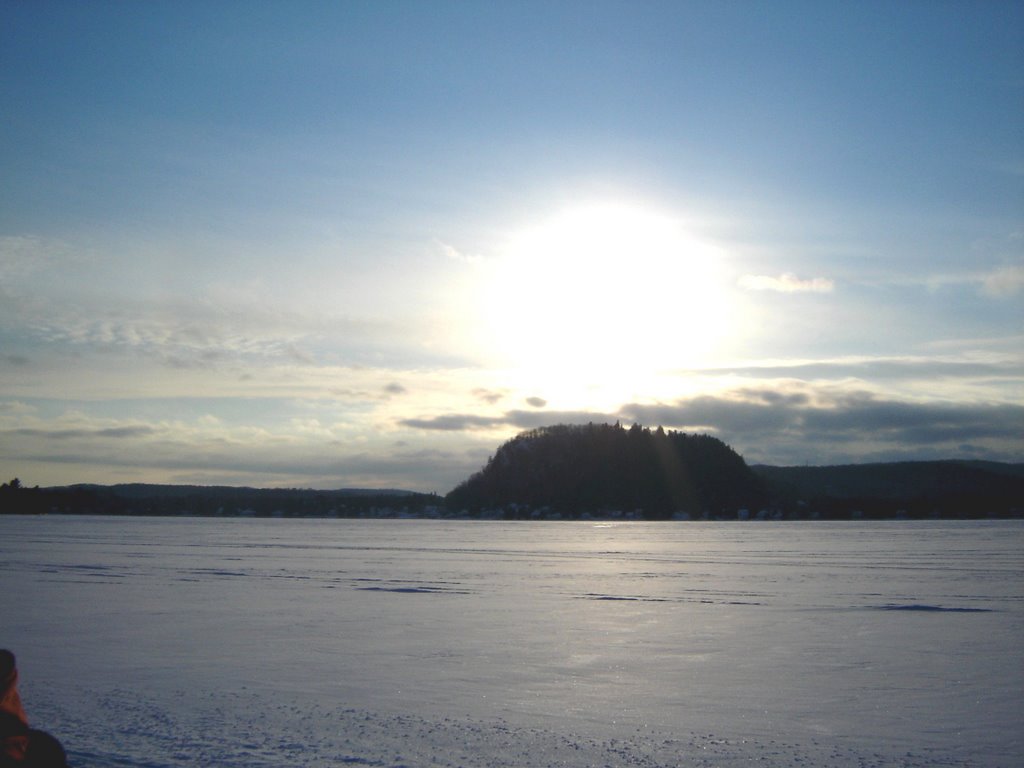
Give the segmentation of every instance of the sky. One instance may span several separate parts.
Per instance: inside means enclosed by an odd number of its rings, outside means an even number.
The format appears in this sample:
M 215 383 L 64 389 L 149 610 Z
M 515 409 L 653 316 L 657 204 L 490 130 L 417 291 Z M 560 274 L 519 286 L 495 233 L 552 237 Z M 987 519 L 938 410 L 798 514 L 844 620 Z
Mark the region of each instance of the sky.
M 950 458 L 1024 462 L 1024 5 L 1013 2 L 357 2 L 4 2 L 0 6 L 0 475 L 30 485 L 143 482 L 323 488 L 368 487 L 446 492 L 479 468 L 507 438 L 549 423 L 619 422 L 716 435 L 753 463 L 791 465 Z

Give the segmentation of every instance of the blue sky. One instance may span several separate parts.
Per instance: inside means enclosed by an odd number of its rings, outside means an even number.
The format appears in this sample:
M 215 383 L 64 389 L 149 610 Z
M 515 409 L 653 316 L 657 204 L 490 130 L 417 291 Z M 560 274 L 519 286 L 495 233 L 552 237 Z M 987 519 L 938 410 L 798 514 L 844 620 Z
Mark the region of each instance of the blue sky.
M 145 481 L 317 487 L 368 486 L 448 491 L 519 430 L 562 421 L 617 420 L 716 433 L 753 462 L 791 464 L 958 457 L 1024 462 L 1024 7 L 1010 2 L 332 3 L 47 3 L 0 4 L 0 405 L 0 471 L 29 484 Z

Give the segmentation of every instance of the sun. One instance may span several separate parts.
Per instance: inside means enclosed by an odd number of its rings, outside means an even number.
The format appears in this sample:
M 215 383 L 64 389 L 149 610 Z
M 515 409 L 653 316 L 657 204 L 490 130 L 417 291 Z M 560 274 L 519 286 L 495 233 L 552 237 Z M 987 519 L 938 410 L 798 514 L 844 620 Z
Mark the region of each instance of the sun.
M 568 389 L 619 384 L 640 385 L 663 370 L 702 365 L 732 331 L 724 255 L 717 249 L 692 237 L 678 219 L 638 205 L 602 202 L 571 207 L 515 234 L 487 270 L 480 295 L 481 334 L 491 359 L 550 387 Z

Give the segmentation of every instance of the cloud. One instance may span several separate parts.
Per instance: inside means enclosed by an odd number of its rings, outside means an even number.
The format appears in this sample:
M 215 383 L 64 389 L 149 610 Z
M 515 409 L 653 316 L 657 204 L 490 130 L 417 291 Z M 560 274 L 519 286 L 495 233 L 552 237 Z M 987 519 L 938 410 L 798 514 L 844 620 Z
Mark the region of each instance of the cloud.
M 438 240 L 436 243 L 446 257 L 457 262 L 473 265 L 481 263 L 484 259 L 479 255 L 463 253 L 453 246 L 442 241 Z
M 400 395 L 405 394 L 409 391 L 404 386 L 396 382 L 391 382 L 383 387 L 384 392 L 388 395 Z
M 922 357 L 886 357 L 864 358 L 855 357 L 785 363 L 744 364 L 740 366 L 702 369 L 701 373 L 708 375 L 726 375 L 757 378 L 828 379 L 851 377 L 878 380 L 954 378 L 976 379 L 980 377 L 1013 378 L 1024 377 L 1024 359 L 966 359 L 950 357 Z
M 834 289 L 834 282 L 830 279 L 821 277 L 807 278 L 802 278 L 790 273 L 786 273 L 778 276 L 754 275 L 744 275 L 738 281 L 741 288 L 756 291 L 770 291 L 786 293 L 831 293 Z
M 432 431 L 526 430 L 561 423 L 639 423 L 691 432 L 705 432 L 717 435 L 753 461 L 772 463 L 843 463 L 861 461 L 886 454 L 903 457 L 983 455 L 996 460 L 1024 461 L 1024 450 L 1018 437 L 1024 433 L 1024 406 L 1011 403 L 959 403 L 943 401 L 925 402 L 881 396 L 875 393 L 838 384 L 816 386 L 793 382 L 783 385 L 738 388 L 721 394 L 696 396 L 665 403 L 627 403 L 614 412 L 509 410 L 497 416 L 455 413 L 399 422 L 404 427 Z
M 201 302 L 168 302 L 161 305 L 147 304 L 124 300 L 115 305 L 95 306 L 89 302 L 66 304 L 48 311 L 31 311 L 23 320 L 37 338 L 45 342 L 130 350 L 134 353 L 154 355 L 175 367 L 206 367 L 214 360 L 241 356 L 284 357 L 296 362 L 311 363 L 313 359 L 298 346 L 312 331 L 301 318 L 284 316 L 263 310 L 228 310 L 209 306 Z
M 8 291 L 11 284 L 32 279 L 34 275 L 46 269 L 68 254 L 69 250 L 67 244 L 57 240 L 30 235 L 0 236 L 0 291 Z
M 483 388 L 477 388 L 472 391 L 473 396 L 486 403 L 491 405 L 495 404 L 506 396 L 507 392 L 503 391 L 490 390 Z
M 7 428 L 0 428 L 0 463 L 31 484 L 52 485 L 73 482 L 193 482 L 260 486 L 317 487 L 375 487 L 445 491 L 480 467 L 491 444 L 462 438 L 453 440 L 442 434 L 404 440 L 405 445 L 396 445 L 395 440 L 376 439 L 372 432 L 329 423 L 325 418 L 300 415 L 259 425 L 252 421 L 265 411 L 224 413 L 221 417 L 205 413 L 188 420 L 154 420 L 150 422 L 119 422 L 72 410 L 51 418 L 41 418 L 36 411 L 15 401 L 0 402 L 0 413 Z
M 620 409 L 620 413 L 628 421 L 694 431 L 707 431 L 730 434 L 741 433 L 762 434 L 767 430 L 782 430 L 792 426 L 794 407 L 774 404 L 768 400 L 767 392 L 763 398 L 747 391 L 746 396 L 727 398 L 716 396 L 699 396 L 669 404 L 627 404 Z
M 387 397 L 387 395 L 382 395 L 363 389 L 336 387 L 332 387 L 327 390 L 332 397 L 344 400 L 357 401 L 372 401 Z
M 413 418 L 400 420 L 399 424 L 406 427 L 424 430 L 453 431 L 462 431 L 482 429 L 491 429 L 510 424 L 505 417 L 496 417 L 467 414 L 446 414 L 439 416 L 424 418 Z
M 1009 265 L 997 269 L 981 277 L 981 290 L 983 294 L 994 298 L 1003 299 L 1015 296 L 1024 290 L 1024 265 Z
M 972 286 L 983 296 L 1000 300 L 1008 299 L 1016 296 L 1024 290 L 1024 264 L 1010 263 L 984 271 L 931 274 L 924 279 L 923 284 L 931 291 L 936 291 L 949 286 Z M 912 279 L 911 284 L 920 282 Z
M 411 449 L 385 452 L 369 451 L 336 455 L 325 455 L 308 447 L 282 450 L 266 446 L 239 446 L 211 441 L 194 445 L 191 451 L 169 451 L 160 446 L 145 450 L 88 453 L 69 450 L 38 453 L 27 456 L 28 460 L 50 464 L 94 466 L 102 465 L 107 472 L 129 470 L 133 478 L 140 477 L 139 470 L 155 471 L 159 482 L 198 482 L 202 483 L 271 486 L 395 488 L 445 491 L 479 468 L 481 459 L 441 450 Z M 90 475 L 90 482 L 103 482 L 102 478 Z
M 445 490 L 478 469 L 502 440 L 520 431 L 562 423 L 639 423 L 692 432 L 707 432 L 722 438 L 753 464 L 847 463 L 874 460 L 971 457 L 1010 461 L 1023 461 L 1024 406 L 997 402 L 961 403 L 902 399 L 842 383 L 812 384 L 791 381 L 741 387 L 727 391 L 659 402 L 630 402 L 610 412 L 541 410 L 527 405 L 497 413 L 458 411 L 396 421 L 406 432 L 398 434 L 374 421 L 357 424 L 328 397 L 320 403 L 323 411 L 293 410 L 290 418 L 264 418 L 272 410 L 262 401 L 217 412 L 214 403 L 198 402 L 190 419 L 154 413 L 150 421 L 119 421 L 73 409 L 50 418 L 43 415 L 48 409 L 11 400 L 0 403 L 0 462 L 32 484 L 137 480 L 152 482 L 205 482 L 269 486 L 337 487 L 350 486 Z M 387 378 L 367 390 L 379 394 Z
M 89 438 L 104 438 L 119 439 L 145 437 L 155 434 L 157 430 L 147 425 L 129 426 L 89 429 L 60 429 L 22 428 L 5 430 L 5 434 L 23 437 L 34 437 L 55 440 L 61 440 Z
M 617 415 L 590 411 L 537 411 L 511 410 L 505 413 L 506 423 L 520 429 L 532 429 L 562 423 L 566 424 L 609 423 L 617 420 Z
M 906 456 L 941 453 L 950 458 L 963 454 L 962 446 L 968 444 L 996 459 L 1020 461 L 1024 456 L 1019 437 L 1024 431 L 1024 406 L 1008 403 L 919 402 L 881 397 L 868 391 L 833 388 L 788 392 L 746 388 L 722 395 L 693 397 L 668 404 L 628 404 L 621 409 L 622 416 L 636 421 L 681 429 L 706 429 L 721 437 L 746 455 L 771 463 L 797 462 L 826 463 L 861 460 L 886 451 Z
M 37 409 L 33 406 L 16 400 L 11 400 L 7 401 L 0 401 L 0 414 L 19 417 L 35 413 Z
M 421 333 L 412 321 L 397 321 L 386 318 L 363 318 L 317 311 L 315 307 L 294 307 L 272 304 L 216 302 L 201 296 L 164 296 L 147 299 L 84 291 L 65 296 L 55 293 L 45 284 L 0 302 L 0 330 L 24 345 L 45 353 L 47 348 L 76 347 L 84 354 L 95 352 L 124 354 L 134 360 L 143 356 L 180 370 L 218 368 L 238 362 L 275 365 L 286 364 L 312 367 L 335 364 L 376 366 L 437 361 L 437 354 L 424 350 L 417 334 Z
M 288 342 L 283 345 L 282 351 L 285 356 L 296 362 L 307 365 L 315 365 L 316 361 L 310 353 L 300 348 L 294 342 Z
M 525 402 L 533 407 L 538 408 L 543 408 L 547 405 L 547 401 L 540 397 L 532 396 L 526 398 Z
M 541 411 L 510 410 L 499 416 L 486 416 L 471 414 L 447 414 L 426 418 L 401 420 L 399 424 L 406 427 L 425 430 L 458 431 L 507 428 L 530 429 L 562 423 L 578 423 L 615 421 L 615 416 L 587 411 Z

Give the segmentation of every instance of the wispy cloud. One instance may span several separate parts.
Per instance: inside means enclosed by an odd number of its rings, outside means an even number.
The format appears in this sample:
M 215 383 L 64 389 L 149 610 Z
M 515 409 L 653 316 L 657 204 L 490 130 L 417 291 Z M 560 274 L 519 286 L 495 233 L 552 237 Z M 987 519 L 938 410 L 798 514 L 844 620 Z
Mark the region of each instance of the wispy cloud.
M 733 367 L 701 369 L 705 375 L 727 375 L 753 378 L 822 379 L 861 378 L 875 380 L 913 380 L 946 378 L 959 379 L 1021 379 L 1024 384 L 1024 357 L 1000 355 L 976 356 L 971 358 L 914 356 L 896 357 L 852 357 L 818 360 L 796 360 L 788 362 L 745 362 Z
M 399 424 L 404 427 L 424 430 L 439 431 L 463 431 L 485 429 L 492 429 L 509 425 L 511 421 L 505 416 L 489 416 L 470 414 L 446 414 L 442 415 L 422 418 L 409 418 L 400 420 Z
M 23 416 L 35 413 L 37 409 L 33 406 L 23 402 L 15 400 L 9 400 L 7 401 L 0 401 L 0 416 L 6 415 L 13 416 Z
M 157 432 L 154 427 L 147 425 L 130 426 L 88 429 L 52 429 L 22 428 L 7 430 L 7 434 L 24 437 L 36 437 L 54 440 L 101 438 L 119 439 L 151 436 Z
M 44 271 L 60 259 L 67 257 L 70 246 L 59 240 L 31 235 L 9 235 L 0 237 L 0 291 L 5 291 L 10 284 L 23 284 L 35 275 Z
M 493 405 L 500 401 L 507 395 L 507 391 L 499 391 L 483 388 L 476 388 L 472 391 L 472 395 L 483 402 Z
M 1010 299 L 1024 291 L 1024 263 L 1008 263 L 1002 265 L 982 270 L 959 272 L 947 272 L 931 274 L 924 278 L 923 283 L 929 290 L 934 291 L 949 287 L 972 287 L 985 297 L 1001 300 Z M 920 284 L 922 280 L 910 279 L 909 284 Z
M 438 431 L 507 430 L 508 428 L 529 429 L 560 423 L 585 423 L 589 421 L 602 421 L 615 420 L 612 415 L 586 411 L 554 411 L 520 410 L 516 409 L 492 416 L 462 413 L 444 414 L 432 417 L 403 419 L 399 422 L 401 426 L 423 430 Z
M 40 352 L 71 345 L 81 354 L 96 352 L 121 354 L 158 360 L 176 369 L 202 369 L 243 361 L 311 367 L 334 363 L 381 365 L 394 361 L 434 362 L 434 358 L 419 342 L 414 324 L 383 318 L 360 318 L 307 312 L 296 308 L 241 304 L 220 306 L 201 298 L 174 298 L 146 301 L 125 297 L 107 299 L 84 295 L 65 300 L 45 300 L 40 296 L 17 296 L 0 303 L 0 327 Z
M 739 278 L 738 284 L 741 288 L 754 291 L 771 291 L 785 293 L 831 293 L 834 289 L 834 282 L 830 279 L 822 277 L 802 278 L 790 273 L 785 273 L 777 276 L 759 275 L 745 275 Z
M 436 244 L 443 254 L 450 260 L 466 264 L 474 265 L 479 264 L 483 261 L 483 257 L 478 255 L 465 253 L 447 243 L 437 240 Z
M 288 358 L 298 363 L 305 365 L 315 365 L 316 361 L 313 355 L 309 352 L 293 342 L 287 342 L 282 347 L 283 354 Z
M 980 280 L 982 292 L 988 296 L 1000 299 L 1013 298 L 1024 290 L 1024 265 L 1008 265 L 996 269 L 982 276 Z

